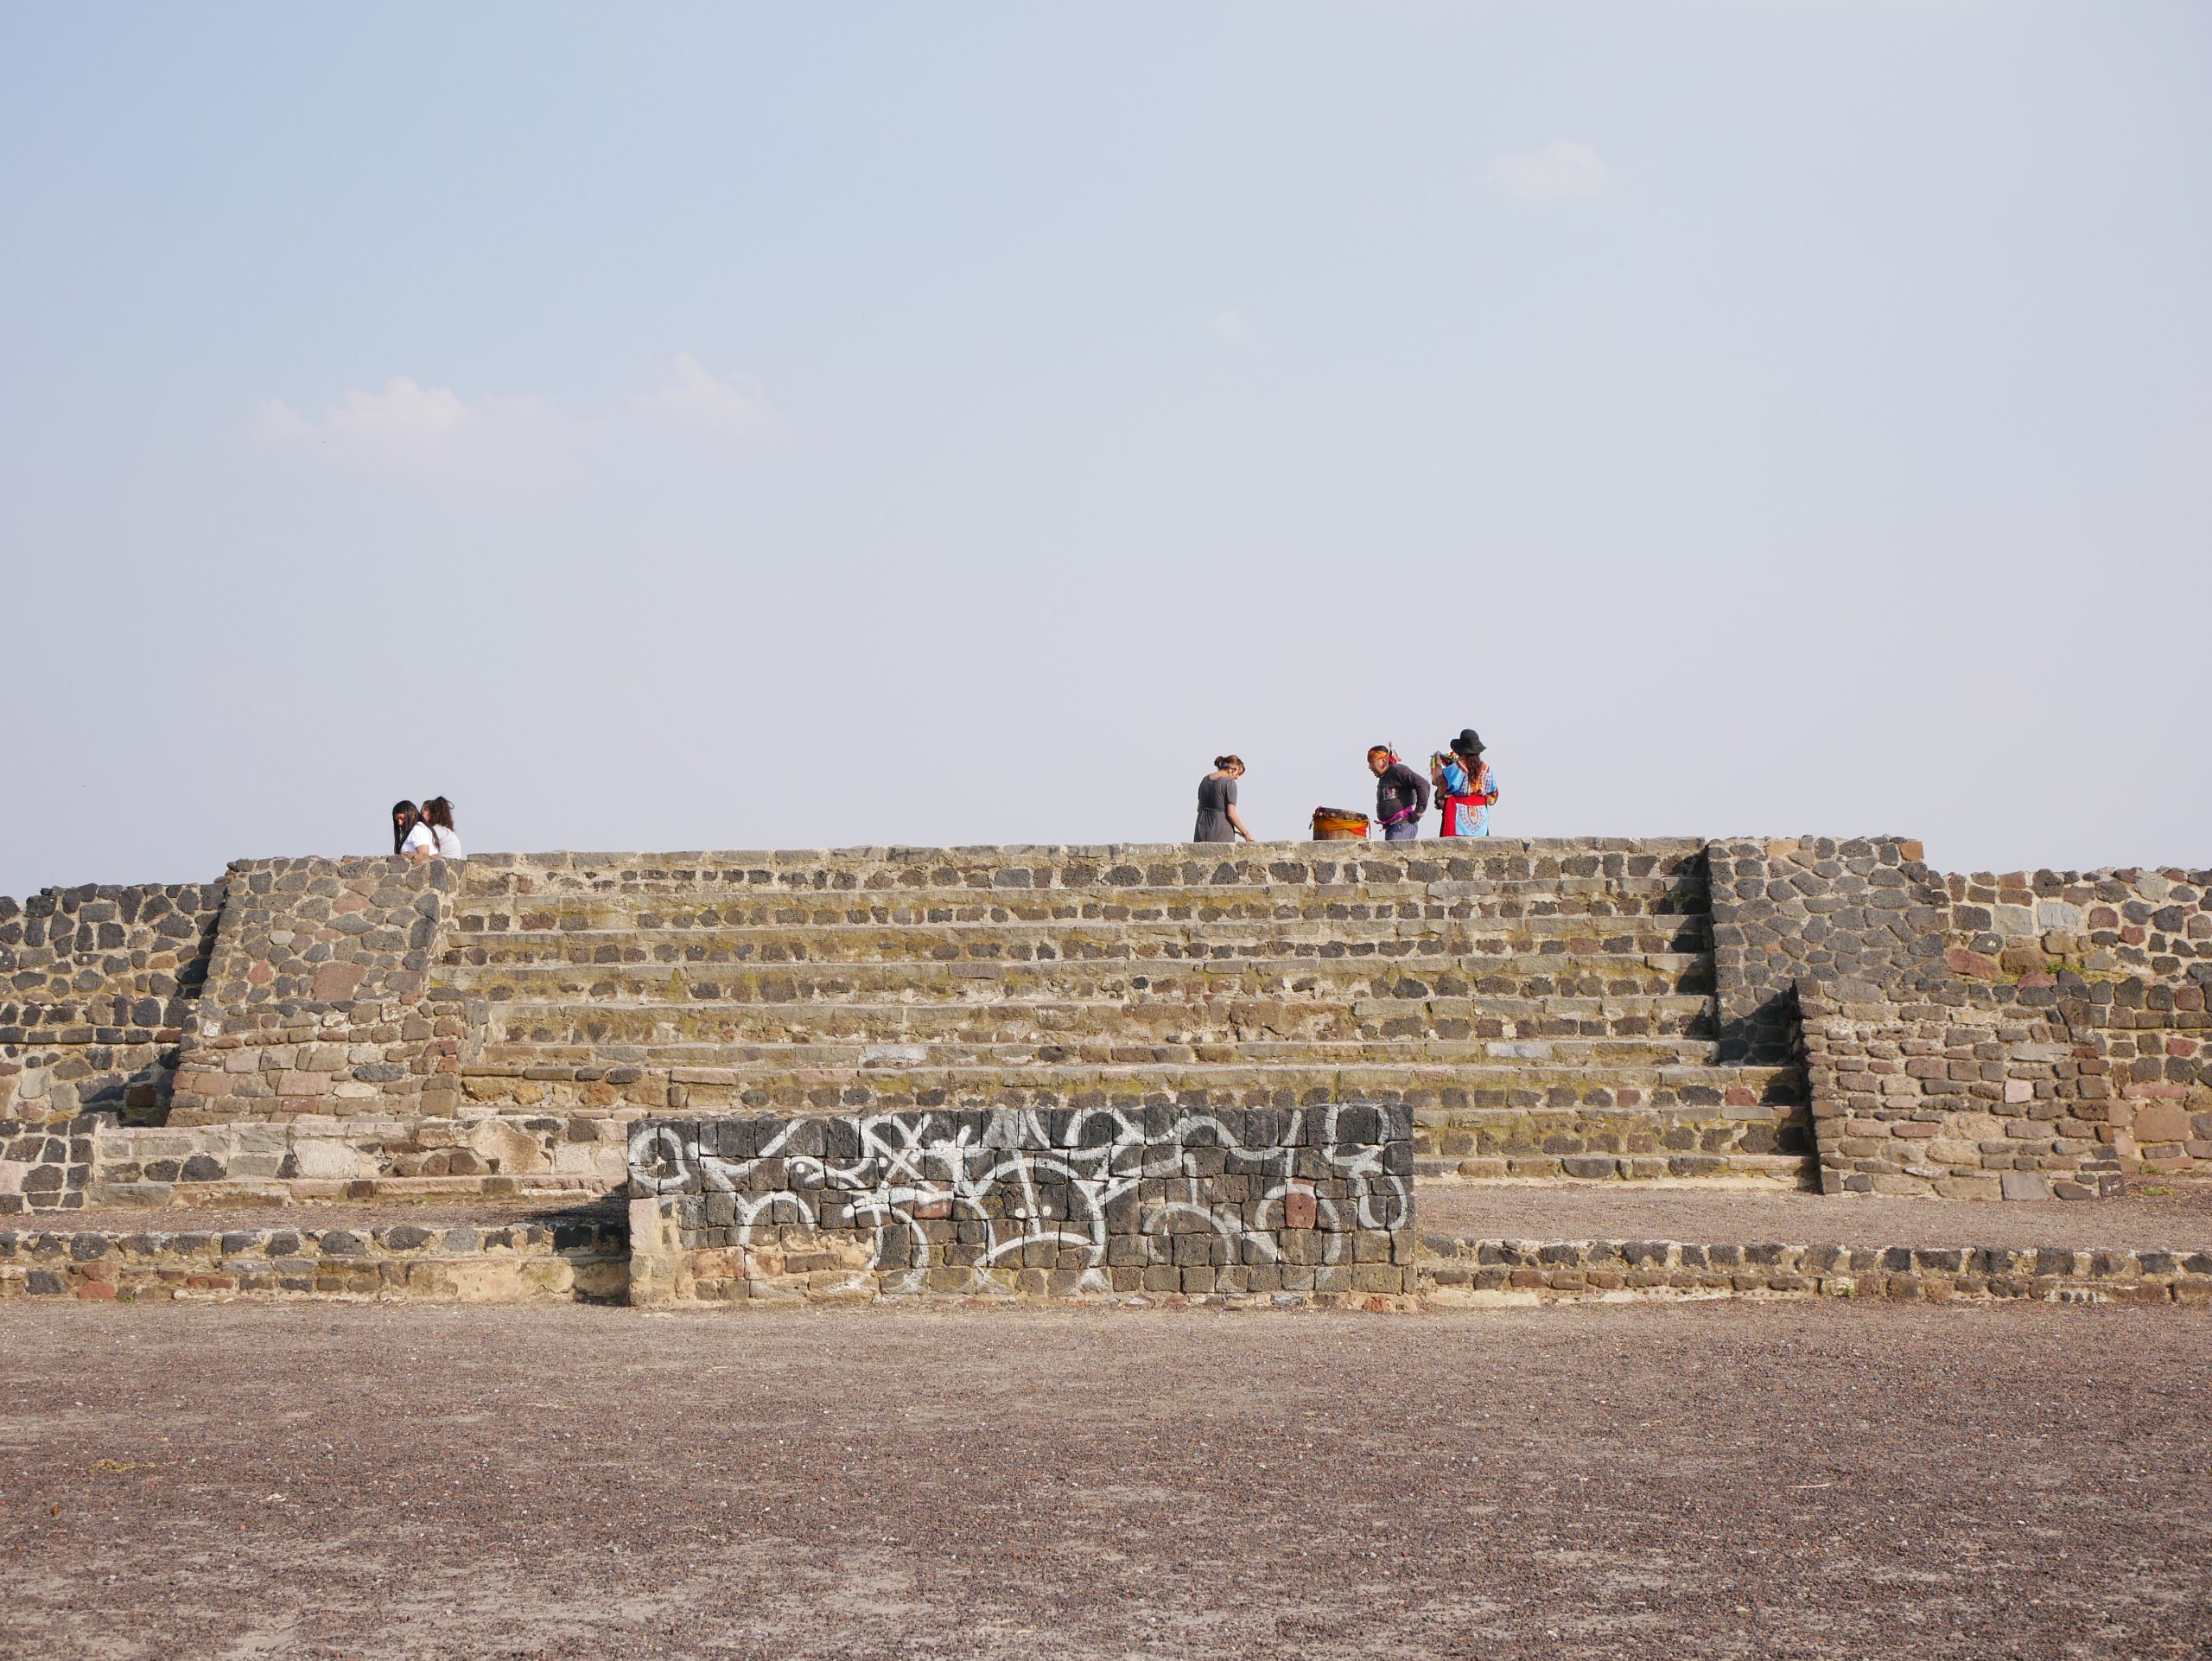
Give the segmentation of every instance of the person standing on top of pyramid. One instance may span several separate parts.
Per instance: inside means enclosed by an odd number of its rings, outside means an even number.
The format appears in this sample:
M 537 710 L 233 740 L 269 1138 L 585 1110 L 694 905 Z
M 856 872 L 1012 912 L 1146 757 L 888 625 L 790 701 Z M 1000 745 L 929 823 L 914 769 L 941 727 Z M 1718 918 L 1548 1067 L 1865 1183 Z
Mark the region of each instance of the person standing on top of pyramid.
M 1429 805 L 1431 789 L 1429 782 L 1400 759 L 1392 747 L 1386 744 L 1370 748 L 1367 764 L 1377 780 L 1376 821 L 1387 842 L 1416 839 L 1420 824 Z
M 1488 836 L 1490 830 L 1490 808 L 1499 798 L 1496 773 L 1483 759 L 1485 747 L 1473 729 L 1463 729 L 1446 752 L 1432 757 L 1431 779 L 1444 820 L 1440 834 L 1446 837 Z

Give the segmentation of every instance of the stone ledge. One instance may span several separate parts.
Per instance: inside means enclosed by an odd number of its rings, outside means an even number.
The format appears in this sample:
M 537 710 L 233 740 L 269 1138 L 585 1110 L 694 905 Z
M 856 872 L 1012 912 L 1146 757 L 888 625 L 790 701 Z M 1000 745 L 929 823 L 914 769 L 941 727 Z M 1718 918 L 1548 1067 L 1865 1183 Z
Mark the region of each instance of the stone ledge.
M 245 1297 L 330 1297 L 481 1302 L 569 1300 L 620 1301 L 627 1288 L 627 1228 L 620 1219 L 587 1219 L 424 1227 L 390 1221 L 356 1229 L 264 1227 L 249 1230 L 124 1232 L 114 1230 L 0 1231 L 0 1301 L 27 1297 L 127 1301 Z
M 1834 1244 L 1702 1244 L 1648 1240 L 1549 1242 L 1427 1236 L 1416 1265 L 1420 1295 L 1433 1307 L 1487 1303 L 1615 1301 L 1642 1297 L 1864 1297 L 1927 1301 L 2038 1301 L 2212 1307 L 2212 1251 L 2088 1250 L 2063 1247 L 1853 1247 Z

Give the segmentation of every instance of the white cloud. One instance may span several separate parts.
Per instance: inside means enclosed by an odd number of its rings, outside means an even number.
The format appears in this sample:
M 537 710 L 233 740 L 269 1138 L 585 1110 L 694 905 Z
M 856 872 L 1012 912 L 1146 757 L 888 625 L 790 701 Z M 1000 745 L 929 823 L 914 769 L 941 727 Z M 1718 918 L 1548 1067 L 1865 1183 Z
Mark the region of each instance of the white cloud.
M 758 382 L 750 379 L 729 379 L 715 377 L 688 353 L 675 358 L 670 380 L 656 391 L 632 398 L 631 408 L 634 412 L 671 415 L 727 434 L 748 435 L 767 431 L 778 424 L 778 417 Z
M 1490 163 L 1484 172 L 1491 183 L 1513 194 L 1531 197 L 1585 196 L 1600 194 L 1607 188 L 1611 174 L 1592 145 L 1556 139 L 1539 151 L 1497 158 Z
M 447 387 L 423 387 L 410 377 L 394 376 L 379 393 L 352 389 L 315 419 L 302 415 L 279 398 L 265 401 L 257 412 L 255 432 L 264 442 L 326 449 L 334 457 L 422 474 L 474 476 L 528 469 L 562 423 L 551 408 L 534 399 L 493 397 L 470 402 Z
M 435 476 L 489 480 L 533 474 L 558 465 L 583 442 L 611 440 L 626 427 L 672 421 L 727 436 L 750 436 L 774 428 L 778 417 L 756 381 L 718 379 L 687 353 L 673 360 L 670 380 L 656 391 L 631 397 L 611 417 L 572 419 L 543 399 L 493 395 L 467 399 L 449 387 L 423 386 L 410 376 L 392 376 L 379 392 L 350 390 L 316 417 L 305 416 L 280 398 L 267 399 L 257 410 L 253 435 L 264 443 L 318 452 L 336 461 Z
M 1216 313 L 1207 320 L 1207 328 L 1218 338 L 1235 343 L 1243 343 L 1249 338 L 1251 332 L 1250 325 L 1240 312 L 1231 309 Z

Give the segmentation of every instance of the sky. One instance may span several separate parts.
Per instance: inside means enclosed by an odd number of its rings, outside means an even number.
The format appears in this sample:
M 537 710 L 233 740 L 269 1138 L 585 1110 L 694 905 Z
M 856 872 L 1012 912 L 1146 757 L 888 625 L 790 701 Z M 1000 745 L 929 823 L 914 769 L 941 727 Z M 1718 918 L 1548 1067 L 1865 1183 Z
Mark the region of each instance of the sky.
M 201 881 L 234 857 L 379 851 L 393 799 L 445 793 L 474 851 L 1178 840 L 1215 754 L 1243 755 L 1243 815 L 1262 837 L 1300 837 L 1315 805 L 1372 806 L 1363 750 L 1388 740 L 1417 762 L 1469 724 L 1490 744 L 1501 836 L 1907 834 L 1951 870 L 2212 863 L 2205 643 L 2212 547 L 2212 7 L 1914 0 L 1656 0 L 1624 4 L 1164 3 L 584 7 L 10 5 L 0 10 L 0 659 L 8 691 L 0 894 L 89 881 Z

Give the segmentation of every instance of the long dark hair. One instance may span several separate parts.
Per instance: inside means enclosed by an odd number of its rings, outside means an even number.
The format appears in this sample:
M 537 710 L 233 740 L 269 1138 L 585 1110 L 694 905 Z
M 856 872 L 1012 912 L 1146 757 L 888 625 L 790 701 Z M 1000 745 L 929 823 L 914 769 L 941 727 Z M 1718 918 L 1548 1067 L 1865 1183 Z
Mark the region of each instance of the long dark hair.
M 391 811 L 393 819 L 394 852 L 396 856 L 403 852 L 406 837 L 422 817 L 415 803 L 410 800 L 402 800 L 395 804 Z
M 423 805 L 422 815 L 424 821 L 435 828 L 454 830 L 452 805 L 448 799 L 442 795 L 427 799 Z

